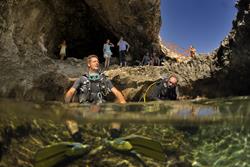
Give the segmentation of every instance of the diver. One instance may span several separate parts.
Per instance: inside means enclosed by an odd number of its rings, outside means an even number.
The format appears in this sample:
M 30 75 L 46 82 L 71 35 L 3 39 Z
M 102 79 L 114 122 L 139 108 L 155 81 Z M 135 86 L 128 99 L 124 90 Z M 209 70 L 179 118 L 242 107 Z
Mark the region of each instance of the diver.
M 161 81 L 154 83 L 156 84 L 155 87 L 154 86 L 148 95 L 146 91 L 146 94 L 147 100 L 151 101 L 162 100 L 177 100 L 178 98 L 178 90 L 177 86 L 178 80 L 176 76 L 175 75 L 171 75 L 169 78 L 165 78 L 160 80 Z
M 104 102 L 104 96 L 106 96 L 111 92 L 115 95 L 119 102 L 120 103 L 126 103 L 126 101 L 121 92 L 114 87 L 109 79 L 108 80 L 104 74 L 99 72 L 99 61 L 97 56 L 95 55 L 91 55 L 87 57 L 88 72 L 75 81 L 73 85 L 68 91 L 65 96 L 65 102 L 67 103 L 71 102 L 72 98 L 76 92 L 79 98 L 79 103 L 86 103 L 86 102 L 98 104 Z
M 91 106 L 91 108 L 95 108 L 96 112 L 101 108 L 97 105 L 105 102 L 104 97 L 108 95 L 111 92 L 115 95 L 119 102 L 119 103 L 123 104 L 127 102 L 121 92 L 114 87 L 109 79 L 108 80 L 104 74 L 99 72 L 99 61 L 97 56 L 95 55 L 89 55 L 87 59 L 88 71 L 88 72 L 75 81 L 73 85 L 67 92 L 65 96 L 65 102 L 67 103 L 71 102 L 72 99 L 75 94 L 79 95 L 78 96 L 79 103 L 89 103 L 94 104 L 95 107 Z M 67 119 L 66 124 L 68 128 L 71 133 L 72 138 L 76 141 L 81 141 L 82 139 L 80 131 L 76 122 L 72 120 L 68 120 Z M 120 136 L 121 132 L 120 125 L 119 123 L 112 123 L 110 131 L 110 134 L 112 138 L 116 138 Z

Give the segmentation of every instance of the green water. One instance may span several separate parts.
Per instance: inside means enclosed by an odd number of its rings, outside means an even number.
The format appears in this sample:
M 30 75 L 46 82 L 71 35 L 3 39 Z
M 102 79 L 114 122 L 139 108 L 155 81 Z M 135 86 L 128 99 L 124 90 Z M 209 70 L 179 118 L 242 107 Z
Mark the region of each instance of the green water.
M 129 103 L 125 105 L 114 104 L 112 103 L 95 106 L 72 104 L 66 105 L 59 102 L 36 103 L 15 101 L 6 99 L 0 99 L 0 167 L 11 166 L 33 166 L 33 157 L 37 150 L 49 144 L 65 141 L 73 141 L 65 125 L 65 120 L 73 120 L 77 122 L 84 139 L 82 143 L 91 145 L 93 153 L 75 161 L 61 165 L 64 166 L 143 166 L 139 161 L 130 156 L 115 152 L 105 147 L 104 140 L 110 139 L 109 130 L 112 122 L 119 122 L 122 126 L 122 136 L 134 134 L 145 136 L 161 142 L 167 157 L 165 162 L 161 162 L 142 156 L 143 161 L 149 166 L 184 166 L 205 167 L 250 166 L 250 125 L 250 97 L 235 97 L 233 98 L 196 101 L 172 101 L 144 103 Z

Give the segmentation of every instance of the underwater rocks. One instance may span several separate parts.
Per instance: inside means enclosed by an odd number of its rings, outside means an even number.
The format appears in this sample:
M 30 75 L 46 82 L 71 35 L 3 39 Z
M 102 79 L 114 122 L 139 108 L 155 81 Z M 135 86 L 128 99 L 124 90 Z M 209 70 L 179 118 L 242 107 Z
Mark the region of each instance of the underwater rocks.
M 64 124 L 62 123 L 57 123 L 50 120 L 35 119 L 31 122 L 29 122 L 31 129 L 26 131 L 26 134 L 21 137 L 16 137 L 16 129 L 22 125 L 12 121 L 11 134 L 7 133 L 10 141 L 9 143 L 3 143 L 4 150 L 1 148 L 2 153 L 0 165 L 4 167 L 11 166 L 26 167 L 33 166 L 33 159 L 36 152 L 47 145 L 58 143 L 65 141 L 67 142 L 72 140 Z M 117 166 L 117 167 L 124 166 L 142 166 L 142 163 L 134 157 L 125 153 L 117 152 L 106 145 L 104 139 L 108 141 L 109 137 L 108 130 L 110 125 L 97 123 L 92 124 L 91 123 L 78 125 L 83 130 L 84 144 L 91 144 L 91 151 L 86 155 L 80 157 L 76 161 L 72 161 L 67 163 L 61 164 L 61 166 L 102 166 L 106 167 Z M 150 137 L 157 136 L 154 139 L 161 142 L 167 157 L 171 157 L 165 162 L 157 161 L 142 155 L 144 163 L 153 167 L 165 166 L 169 163 L 176 167 L 176 164 L 181 164 L 185 166 L 191 166 L 187 159 L 179 159 L 188 153 L 189 147 L 189 141 L 185 139 L 182 133 L 166 126 L 157 124 L 155 125 L 148 124 L 147 126 L 136 124 L 125 125 L 123 136 L 126 136 L 132 134 L 136 134 Z M 1 133 L 2 135 L 8 124 L 2 125 Z
M 75 142 L 66 124 L 67 120 L 73 120 L 77 122 L 79 131 L 82 137 L 81 143 L 91 145 L 90 152 L 86 155 L 82 156 L 77 160 L 60 166 L 104 166 L 108 167 L 115 166 L 124 166 L 128 165 L 135 166 L 142 166 L 141 162 L 133 156 L 111 149 L 107 143 L 111 140 L 110 133 L 111 126 L 110 121 L 104 121 L 109 111 L 108 106 L 103 106 L 104 113 L 92 113 L 99 117 L 99 120 L 88 121 L 87 116 L 81 117 L 87 114 L 89 106 L 76 105 L 74 108 L 73 104 L 67 106 L 53 102 L 42 103 L 20 102 L 8 100 L 0 102 L 0 165 L 3 167 L 11 166 L 26 167 L 33 166 L 35 152 L 48 145 L 64 142 Z M 192 143 L 186 136 L 187 130 L 180 130 L 166 122 L 158 123 L 160 122 L 153 123 L 147 122 L 134 122 L 126 116 L 126 112 L 119 112 L 127 120 L 122 122 L 121 138 L 132 135 L 138 135 L 150 138 L 161 143 L 163 149 L 166 156 L 166 161 L 159 161 L 148 157 L 144 155 L 141 157 L 145 164 L 152 167 L 177 166 L 190 166 L 190 159 L 192 159 L 192 155 L 189 155 Z M 156 116 L 157 112 L 150 111 L 148 116 Z M 117 118 L 117 113 L 113 116 Z M 181 124 L 174 124 L 179 126 Z M 114 107 L 112 104 L 110 107 Z

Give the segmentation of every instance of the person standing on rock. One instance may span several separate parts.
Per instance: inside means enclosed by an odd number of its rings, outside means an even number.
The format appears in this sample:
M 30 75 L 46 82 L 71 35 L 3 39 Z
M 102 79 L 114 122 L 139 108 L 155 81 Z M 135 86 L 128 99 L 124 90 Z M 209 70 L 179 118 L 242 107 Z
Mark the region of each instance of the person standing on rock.
M 130 47 L 130 46 L 125 40 L 124 41 L 122 36 L 117 44 L 118 48 L 119 46 L 119 52 L 120 64 L 121 68 L 122 66 L 126 66 L 126 61 L 125 57 L 126 51 L 127 53 Z
M 45 46 L 45 42 L 44 37 L 45 37 L 45 33 L 42 33 L 39 38 L 38 40 L 38 44 L 40 47 L 42 51 L 43 55 L 46 55 L 48 50 L 47 49 Z
M 107 40 L 103 47 L 103 51 L 105 60 L 105 69 L 108 69 L 110 64 L 110 59 L 112 54 L 111 49 L 111 47 L 115 47 L 114 46 L 110 41 L 108 38 Z
M 194 58 L 196 54 L 196 49 L 191 45 L 189 49 L 190 53 L 190 56 Z
M 63 40 L 61 44 L 59 45 L 60 51 L 59 56 L 60 54 L 60 59 L 63 60 L 64 60 L 64 59 L 66 56 L 66 49 L 67 47 L 66 40 Z
M 162 100 L 177 100 L 178 98 L 178 90 L 177 86 L 178 80 L 176 76 L 175 75 L 171 75 L 169 78 L 165 78 L 158 82 L 157 81 L 154 88 L 153 86 L 150 92 L 147 96 L 147 98 L 149 101 Z M 147 95 L 147 92 L 146 93 Z

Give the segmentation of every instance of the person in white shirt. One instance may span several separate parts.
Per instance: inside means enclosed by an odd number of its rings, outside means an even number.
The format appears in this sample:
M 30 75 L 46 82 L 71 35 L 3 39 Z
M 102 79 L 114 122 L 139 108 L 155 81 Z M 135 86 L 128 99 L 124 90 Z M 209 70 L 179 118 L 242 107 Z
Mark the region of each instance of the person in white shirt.
M 110 41 L 108 38 L 107 40 L 103 47 L 103 51 L 105 60 L 105 69 L 109 69 L 108 68 L 110 64 L 110 59 L 112 54 L 111 47 L 115 47 L 114 46 Z

